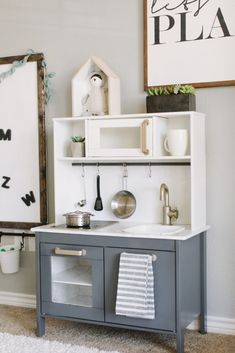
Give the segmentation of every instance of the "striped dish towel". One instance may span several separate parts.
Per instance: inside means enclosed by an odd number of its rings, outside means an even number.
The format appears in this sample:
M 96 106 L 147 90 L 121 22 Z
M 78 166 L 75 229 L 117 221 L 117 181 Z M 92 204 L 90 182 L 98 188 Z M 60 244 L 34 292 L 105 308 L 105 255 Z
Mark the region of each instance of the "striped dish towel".
M 155 319 L 154 289 L 154 280 L 153 273 L 152 256 L 147 254 L 135 254 L 122 252 L 120 256 L 119 271 L 116 304 L 116 315 L 121 315 L 131 317 L 147 319 Z

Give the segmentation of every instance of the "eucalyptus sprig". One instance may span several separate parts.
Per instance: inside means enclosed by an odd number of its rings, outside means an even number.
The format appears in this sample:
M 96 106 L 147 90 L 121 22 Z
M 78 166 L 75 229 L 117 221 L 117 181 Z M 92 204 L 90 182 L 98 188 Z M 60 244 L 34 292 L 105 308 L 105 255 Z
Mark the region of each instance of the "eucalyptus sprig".
M 6 79 L 15 73 L 15 71 L 19 68 L 23 66 L 27 63 L 30 56 L 37 53 L 33 49 L 28 49 L 23 59 L 18 61 L 14 61 L 6 72 L 2 72 L 0 75 L 0 84 Z M 53 78 L 56 74 L 57 73 L 53 72 L 48 73 L 47 68 L 47 64 L 44 58 L 42 61 L 42 65 L 44 68 L 45 73 L 44 76 L 44 88 L 45 96 L 44 94 L 45 100 L 45 104 L 48 104 L 52 95 L 53 91 L 51 85 L 51 78 Z

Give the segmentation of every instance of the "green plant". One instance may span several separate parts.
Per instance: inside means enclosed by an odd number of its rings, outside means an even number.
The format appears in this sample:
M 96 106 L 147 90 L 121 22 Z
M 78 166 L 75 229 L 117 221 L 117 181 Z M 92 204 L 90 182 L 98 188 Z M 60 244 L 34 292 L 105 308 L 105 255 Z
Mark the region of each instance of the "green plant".
M 77 136 L 71 136 L 71 138 L 72 142 L 79 143 L 83 143 L 85 141 L 85 137 Z
M 155 88 L 151 88 L 146 91 L 149 96 L 155 96 L 179 94 L 190 94 L 195 95 L 195 88 L 191 85 L 177 85 L 173 86 L 160 86 Z

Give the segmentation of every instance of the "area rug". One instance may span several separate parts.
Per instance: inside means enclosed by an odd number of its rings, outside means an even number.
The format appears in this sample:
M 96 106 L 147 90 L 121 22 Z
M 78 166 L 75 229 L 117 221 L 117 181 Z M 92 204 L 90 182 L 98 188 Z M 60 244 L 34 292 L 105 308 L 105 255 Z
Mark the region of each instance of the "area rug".
M 73 345 L 69 344 L 65 344 L 55 341 L 51 341 L 40 338 L 33 338 L 25 336 L 19 336 L 6 333 L 0 333 L 0 353 L 44 353 L 120 353 L 116 351 L 105 351 L 96 349 L 88 348 L 84 346 Z

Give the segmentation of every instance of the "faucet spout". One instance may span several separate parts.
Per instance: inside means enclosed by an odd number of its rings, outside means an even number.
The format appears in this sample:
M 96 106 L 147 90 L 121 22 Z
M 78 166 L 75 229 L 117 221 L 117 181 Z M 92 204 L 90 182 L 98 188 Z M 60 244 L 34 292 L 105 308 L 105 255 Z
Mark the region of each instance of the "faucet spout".
M 164 182 L 162 185 L 161 183 L 160 190 L 160 200 L 164 202 L 164 207 L 168 207 L 169 205 L 169 190 L 166 184 Z
M 169 204 L 169 190 L 166 184 L 164 183 L 162 183 L 160 187 L 160 200 L 164 202 L 163 209 L 163 224 L 166 225 L 170 225 L 172 224 L 172 220 L 174 220 L 178 219 L 179 213 L 177 209 L 175 208 L 172 209 L 170 205 Z

